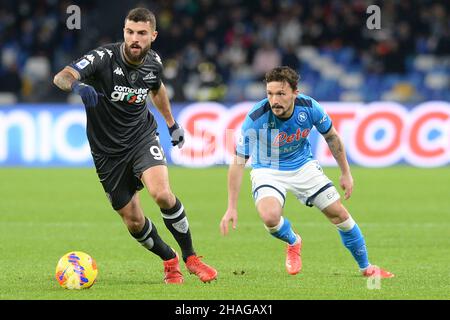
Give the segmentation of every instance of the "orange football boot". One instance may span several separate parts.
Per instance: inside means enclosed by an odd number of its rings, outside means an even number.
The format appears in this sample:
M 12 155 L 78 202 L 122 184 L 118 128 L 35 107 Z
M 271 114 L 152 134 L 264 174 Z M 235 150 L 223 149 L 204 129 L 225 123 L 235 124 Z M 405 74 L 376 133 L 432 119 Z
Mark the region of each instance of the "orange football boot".
M 195 255 L 192 255 L 187 258 L 186 262 L 186 266 L 188 270 L 191 274 L 194 274 L 199 277 L 199 279 L 203 282 L 209 282 L 217 278 L 217 272 L 215 269 L 201 261 L 200 258 L 203 258 Z
M 183 276 L 180 270 L 178 254 L 176 253 L 176 257 L 169 260 L 163 261 L 164 266 L 164 270 L 165 276 L 164 280 L 166 284 L 180 284 L 184 282 Z
M 294 275 L 298 274 L 301 271 L 302 265 L 301 255 L 302 241 L 299 235 L 297 235 L 298 239 L 298 240 L 297 244 L 291 245 L 288 244 L 286 248 L 286 259 L 285 263 L 287 271 L 289 274 Z
M 368 277 L 391 278 L 394 277 L 394 274 L 382 269 L 379 267 L 375 265 L 370 265 L 367 269 L 362 272 L 363 276 Z

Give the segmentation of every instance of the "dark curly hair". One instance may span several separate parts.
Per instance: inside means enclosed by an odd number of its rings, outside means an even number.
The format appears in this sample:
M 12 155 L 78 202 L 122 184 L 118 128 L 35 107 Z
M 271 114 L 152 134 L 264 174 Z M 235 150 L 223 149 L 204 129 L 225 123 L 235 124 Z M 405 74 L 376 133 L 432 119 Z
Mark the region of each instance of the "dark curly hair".
M 282 67 L 277 67 L 273 69 L 265 74 L 265 81 L 266 83 L 273 82 L 287 82 L 294 91 L 297 90 L 298 83 L 300 79 L 300 77 L 296 71 L 291 68 L 287 66 L 280 66 Z
M 140 8 L 135 8 L 129 11 L 125 19 L 125 24 L 127 20 L 128 20 L 136 22 L 150 22 L 150 25 L 153 30 L 156 30 L 156 19 L 154 13 L 149 10 L 145 8 L 139 7 Z

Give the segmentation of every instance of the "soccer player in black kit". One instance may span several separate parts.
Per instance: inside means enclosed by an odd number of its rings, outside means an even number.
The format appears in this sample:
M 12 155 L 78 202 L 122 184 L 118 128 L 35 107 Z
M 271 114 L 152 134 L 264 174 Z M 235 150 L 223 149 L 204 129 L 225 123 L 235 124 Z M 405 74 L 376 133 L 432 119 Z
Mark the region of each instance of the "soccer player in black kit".
M 118 212 L 133 237 L 146 248 L 157 255 L 163 260 L 166 283 L 183 283 L 183 276 L 180 270 L 178 254 L 161 239 L 155 226 L 149 218 L 145 217 L 140 203 L 138 191 L 145 187 L 160 209 L 165 224 L 181 248 L 183 259 L 189 272 L 195 274 L 205 283 L 217 278 L 217 271 L 200 260 L 193 248 L 189 225 L 183 205 L 170 189 L 166 160 L 158 138 L 156 120 L 145 104 L 148 96 L 166 121 L 173 145 L 181 148 L 184 143 L 184 131 L 174 120 L 166 90 L 161 80 L 163 68 L 160 58 L 150 47 L 157 36 L 155 15 L 145 8 L 135 8 L 129 12 L 125 20 L 124 33 L 124 42 L 105 45 L 94 50 L 67 66 L 54 77 L 54 84 L 64 91 L 71 91 L 80 95 L 85 106 L 87 117 L 87 135 L 98 176 L 114 210 Z

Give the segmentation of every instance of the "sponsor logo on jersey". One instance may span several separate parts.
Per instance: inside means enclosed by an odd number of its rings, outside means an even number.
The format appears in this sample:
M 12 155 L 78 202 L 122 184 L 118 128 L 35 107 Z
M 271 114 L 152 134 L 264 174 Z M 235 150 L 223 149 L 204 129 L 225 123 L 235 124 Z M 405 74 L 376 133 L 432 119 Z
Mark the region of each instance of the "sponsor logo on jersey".
M 115 71 L 114 69 L 114 73 L 118 75 L 118 76 L 122 76 L 126 75 L 124 74 L 122 69 L 121 67 L 117 67 Z
M 100 58 L 102 60 L 104 56 L 105 53 L 103 51 L 95 50 L 95 51 Z
M 80 70 L 84 69 L 86 66 L 90 64 L 90 62 L 88 60 L 84 59 L 83 59 L 74 65 Z
M 285 132 L 284 131 L 277 134 L 272 143 L 274 146 L 279 147 L 283 146 L 283 145 L 291 143 L 295 141 L 299 141 L 302 138 L 307 138 L 310 132 L 310 131 L 309 127 L 303 130 L 299 127 L 296 132 L 296 133 L 289 135 Z
M 87 54 L 89 55 L 85 55 L 86 60 L 87 59 L 92 63 L 94 62 L 95 58 L 95 56 L 91 54 Z
M 114 102 L 122 101 L 131 104 L 140 105 L 145 104 L 149 89 L 147 88 L 138 88 L 138 89 L 122 86 L 116 85 L 113 92 L 111 94 L 111 100 Z
M 160 63 L 162 66 L 162 62 L 160 56 L 155 52 L 154 51 L 154 56 L 158 63 Z
M 275 122 L 270 122 L 268 123 L 264 123 L 263 125 L 263 129 L 274 128 L 275 128 Z
M 150 73 L 146 75 L 143 79 L 144 81 L 147 80 L 151 80 L 156 79 L 156 77 L 152 71 L 150 71 Z
M 111 50 L 105 48 L 105 50 L 108 54 L 111 58 L 113 54 L 113 52 Z
M 123 70 L 119 67 L 117 67 L 114 71 L 115 74 L 119 75 L 124 76 L 124 74 Z

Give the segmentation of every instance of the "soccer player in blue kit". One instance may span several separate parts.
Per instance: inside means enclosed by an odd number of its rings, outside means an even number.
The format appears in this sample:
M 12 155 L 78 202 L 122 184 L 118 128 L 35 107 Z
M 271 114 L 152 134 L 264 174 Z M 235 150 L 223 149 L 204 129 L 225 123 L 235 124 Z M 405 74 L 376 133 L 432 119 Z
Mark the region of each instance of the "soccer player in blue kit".
M 321 106 L 312 98 L 299 93 L 298 87 L 299 75 L 290 67 L 278 67 L 265 74 L 267 98 L 256 104 L 248 113 L 242 126 L 241 133 L 237 143 L 236 154 L 229 168 L 228 175 L 228 208 L 221 221 L 220 228 L 223 235 L 228 234 L 230 221 L 234 230 L 238 221 L 237 205 L 245 164 L 251 155 L 252 161 L 252 169 L 251 173 L 252 191 L 257 210 L 268 232 L 274 237 L 287 243 L 285 266 L 289 274 L 294 275 L 300 272 L 302 265 L 301 256 L 302 240 L 299 234 L 294 231 L 288 219 L 282 215 L 287 191 L 292 192 L 300 202 L 308 206 L 316 206 L 336 226 L 343 244 L 350 252 L 357 263 L 363 276 L 370 277 L 391 278 L 393 274 L 374 265 L 370 264 L 364 238 L 358 226 L 340 200 L 340 195 L 329 178 L 324 173 L 317 160 L 313 159 L 308 136 L 313 126 L 323 135 L 333 156 L 342 171 L 339 183 L 345 192 L 344 199 L 349 199 L 353 190 L 353 180 L 342 141 L 334 127 L 330 118 Z

